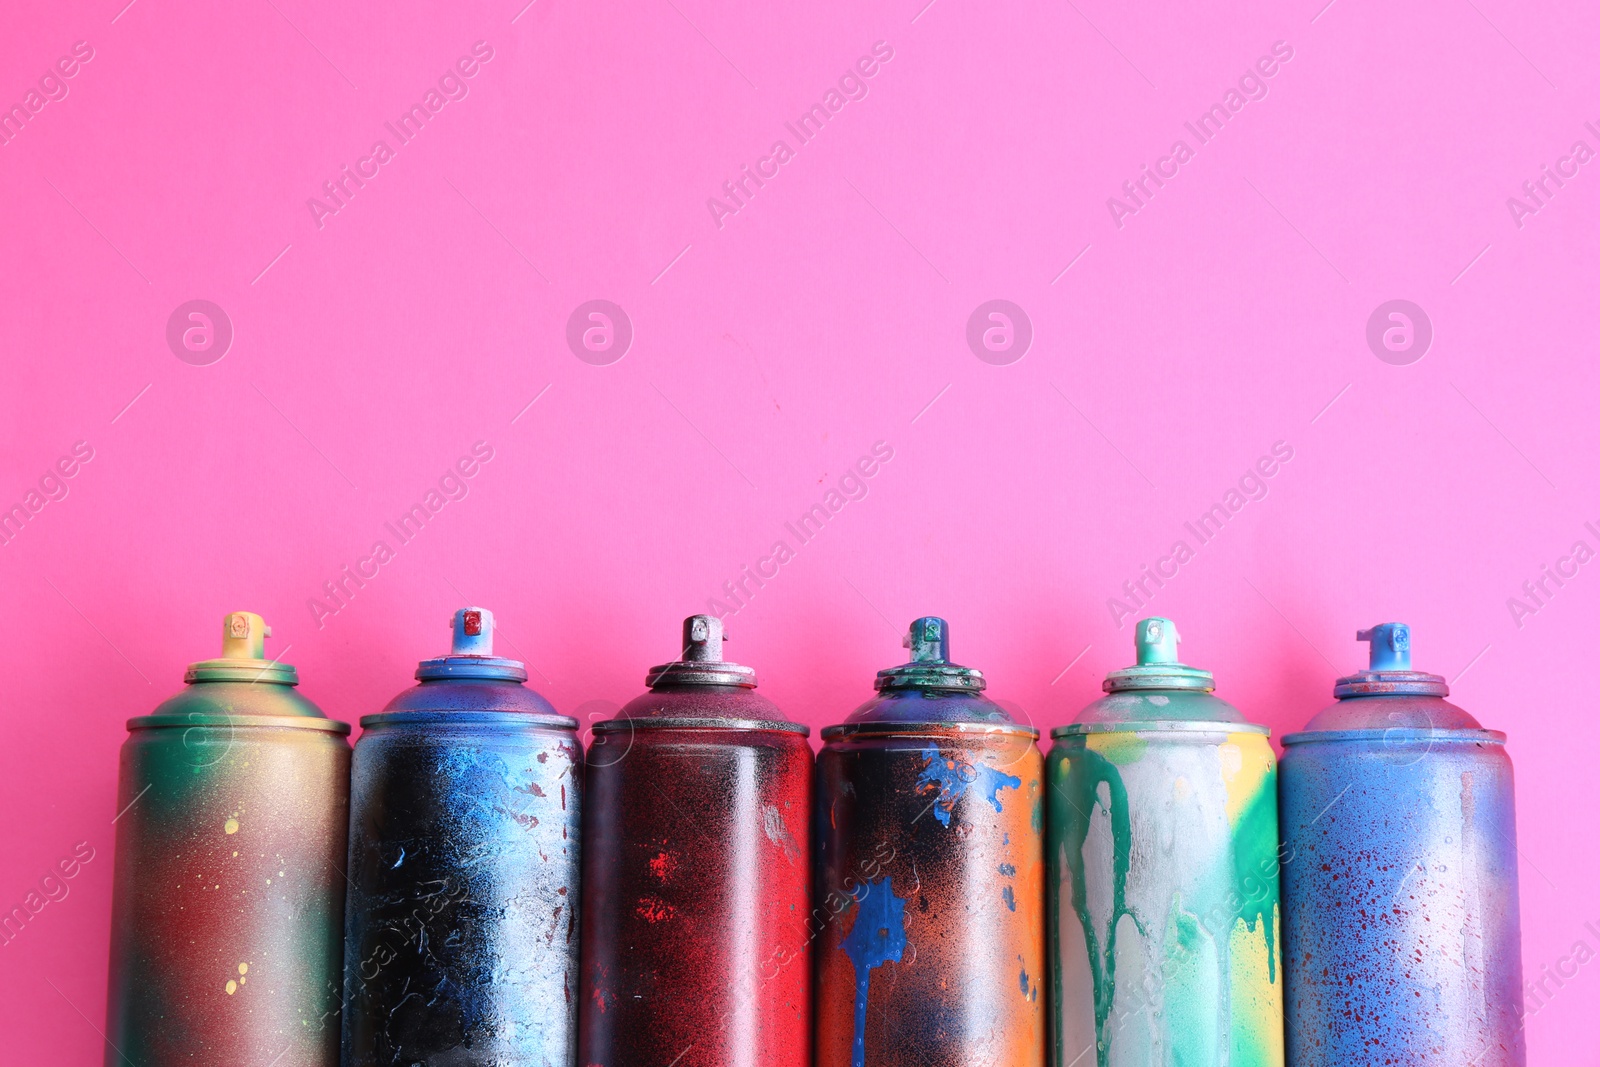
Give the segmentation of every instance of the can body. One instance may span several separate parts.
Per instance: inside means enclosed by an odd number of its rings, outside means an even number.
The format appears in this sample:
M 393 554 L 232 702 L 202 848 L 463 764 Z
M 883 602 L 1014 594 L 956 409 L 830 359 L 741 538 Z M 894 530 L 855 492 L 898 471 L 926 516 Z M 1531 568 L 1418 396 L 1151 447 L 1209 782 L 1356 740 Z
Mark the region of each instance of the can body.
M 818 759 L 815 825 L 818 859 L 813 926 L 821 929 L 817 942 L 817 1067 L 850 1067 L 928 1064 L 938 1067 L 1042 1067 L 1045 1061 L 1044 887 L 1041 758 L 1031 729 L 980 724 L 867 722 L 830 729 Z
M 576 731 L 534 721 L 524 713 L 454 710 L 395 712 L 366 717 L 353 759 L 345 972 L 344 1067 L 408 1067 L 416 1062 L 569 1067 L 575 1055 L 582 757 Z
M 1522 991 L 1512 771 L 1504 746 L 1482 730 L 1464 732 L 1390 729 L 1301 734 L 1287 737 L 1282 769 L 1288 1044 L 1292 1067 L 1390 1061 L 1414 1067 L 1521 1067 L 1525 1057 L 1520 1017 Z
M 789 729 L 622 719 L 598 724 L 587 758 L 579 1063 L 589 1067 L 810 1067 L 809 837 L 812 755 L 801 726 Z
M 1116 1067 L 1272 1067 L 1283 1063 L 1283 975 L 1281 965 L 1275 760 L 1264 728 L 1229 722 L 1152 722 L 1106 729 L 1056 731 L 1047 769 L 1050 788 L 1049 889 L 1055 1062 Z
M 108 1014 L 107 1066 L 173 1067 L 204 1063 L 273 1063 L 275 1067 L 338 1067 L 341 953 L 350 751 L 346 725 L 321 718 L 197 713 L 136 719 L 121 752 Z

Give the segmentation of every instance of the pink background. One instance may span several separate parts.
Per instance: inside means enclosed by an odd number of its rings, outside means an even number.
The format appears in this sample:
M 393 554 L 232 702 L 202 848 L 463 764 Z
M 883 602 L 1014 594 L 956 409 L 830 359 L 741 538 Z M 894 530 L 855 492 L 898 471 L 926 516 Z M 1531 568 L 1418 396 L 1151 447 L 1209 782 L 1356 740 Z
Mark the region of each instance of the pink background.
M 836 721 L 868 695 L 873 671 L 901 660 L 900 630 L 917 613 L 950 618 L 956 655 L 1043 729 L 1069 721 L 1132 649 L 1106 602 L 1156 560 L 1278 440 L 1294 456 L 1150 604 L 1181 624 L 1186 660 L 1215 670 L 1221 694 L 1283 734 L 1329 702 L 1332 680 L 1365 662 L 1353 630 L 1389 618 L 1414 624 L 1418 665 L 1454 679 L 1455 700 L 1509 736 L 1517 769 L 1525 968 L 1572 968 L 1576 942 L 1600 949 L 1591 714 L 1600 565 L 1592 562 L 1520 620 L 1506 602 L 1581 539 L 1600 550 L 1594 341 L 1600 164 L 1587 164 L 1519 227 L 1505 201 L 1600 126 L 1600 12 L 1593 5 L 1464 0 L 1125 5 L 1093 0 L 991 6 L 956 0 L 749 6 L 710 0 L 360 5 L 300 0 L 14 3 L 0 39 L 0 105 L 19 101 L 80 40 L 94 53 L 0 152 L 1 505 L 18 503 L 78 440 L 95 454 L 0 552 L 0 641 L 7 743 L 0 747 L 0 907 L 10 909 L 80 840 L 97 855 L 0 955 L 0 1061 L 88 1064 L 100 1059 L 117 765 L 124 724 L 178 688 L 185 663 L 215 654 L 224 611 L 261 611 L 312 700 L 346 721 L 379 709 L 446 640 L 447 615 L 469 598 L 498 612 L 505 652 L 531 660 L 535 687 L 581 719 L 610 712 L 677 648 L 678 623 L 785 539 L 795 554 L 729 621 L 728 657 L 756 667 L 769 697 L 813 727 Z M 1253 101 L 1119 229 L 1106 200 L 1158 158 L 1278 40 L 1294 50 Z M 320 228 L 305 202 L 372 146 L 478 40 L 494 51 L 454 100 Z M 1596 1062 L 1600 965 L 1586 965 L 1529 1018 L 1531 1063 Z M 1035 330 L 1030 350 L 1007 367 L 980 362 L 964 341 L 972 309 L 995 297 L 1021 305 Z M 1420 304 L 1436 334 L 1420 362 L 1390 366 L 1367 348 L 1368 315 L 1394 297 Z M 167 348 L 168 315 L 196 297 L 222 306 L 236 334 L 220 362 L 193 367 Z M 625 308 L 635 339 L 620 362 L 595 367 L 567 348 L 568 315 L 597 297 Z M 495 455 L 409 545 L 384 530 L 480 439 Z M 784 530 L 880 440 L 894 456 L 808 545 Z M 894 54 L 808 145 L 784 129 L 881 40 Z M 782 138 L 795 155 L 720 229 L 705 202 Z M 307 601 L 383 538 L 396 553 L 336 614 L 318 619 Z

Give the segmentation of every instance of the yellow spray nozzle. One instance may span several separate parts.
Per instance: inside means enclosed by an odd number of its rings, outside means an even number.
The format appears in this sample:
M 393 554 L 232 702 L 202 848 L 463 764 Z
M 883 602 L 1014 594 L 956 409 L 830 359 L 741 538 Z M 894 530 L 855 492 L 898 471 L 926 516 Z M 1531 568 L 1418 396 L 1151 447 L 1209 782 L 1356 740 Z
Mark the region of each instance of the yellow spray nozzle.
M 260 615 L 250 612 L 232 612 L 225 617 L 223 626 L 222 659 L 264 659 L 264 640 L 271 635 L 271 629 Z

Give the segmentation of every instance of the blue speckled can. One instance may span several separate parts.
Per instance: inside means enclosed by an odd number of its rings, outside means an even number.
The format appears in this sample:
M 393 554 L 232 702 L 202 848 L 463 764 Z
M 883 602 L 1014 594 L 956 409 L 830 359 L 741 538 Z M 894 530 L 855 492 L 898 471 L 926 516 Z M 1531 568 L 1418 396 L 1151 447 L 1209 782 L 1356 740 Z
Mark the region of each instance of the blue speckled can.
M 382 713 L 364 717 L 353 760 L 345 961 L 344 1067 L 472 1064 L 476 1067 L 571 1067 L 576 1052 L 579 844 L 582 756 L 575 720 L 557 713 L 545 699 L 523 686 L 524 664 L 492 655 L 492 614 L 470 607 L 454 614 L 452 653 L 419 664 L 417 686 L 398 695 Z
M 1357 634 L 1371 643 L 1371 669 L 1338 680 L 1335 704 L 1314 717 L 1304 731 L 1285 736 L 1280 772 L 1288 1062 L 1291 1067 L 1346 1067 L 1353 1064 L 1401 1064 L 1407 1067 L 1523 1067 L 1520 943 L 1512 772 L 1503 733 L 1485 730 L 1466 712 L 1443 699 L 1449 692 L 1443 677 L 1411 670 L 1409 628 L 1392 622 Z

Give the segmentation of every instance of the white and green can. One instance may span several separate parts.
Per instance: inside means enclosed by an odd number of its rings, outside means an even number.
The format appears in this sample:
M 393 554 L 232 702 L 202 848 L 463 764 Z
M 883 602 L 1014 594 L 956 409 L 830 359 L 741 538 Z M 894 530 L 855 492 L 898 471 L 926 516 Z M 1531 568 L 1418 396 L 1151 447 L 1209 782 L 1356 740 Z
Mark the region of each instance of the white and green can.
M 1107 695 L 1088 706 L 1073 724 L 1055 729 L 1048 759 L 1047 898 L 1053 984 L 1053 1062 L 1060 1067 L 1280 1067 L 1284 1063 L 1276 770 L 1267 727 L 1246 722 L 1238 709 L 1213 695 L 1212 673 L 1177 662 L 1177 630 L 1169 619 L 1150 618 L 1136 626 L 1137 665 L 1110 673 L 1103 684 Z

